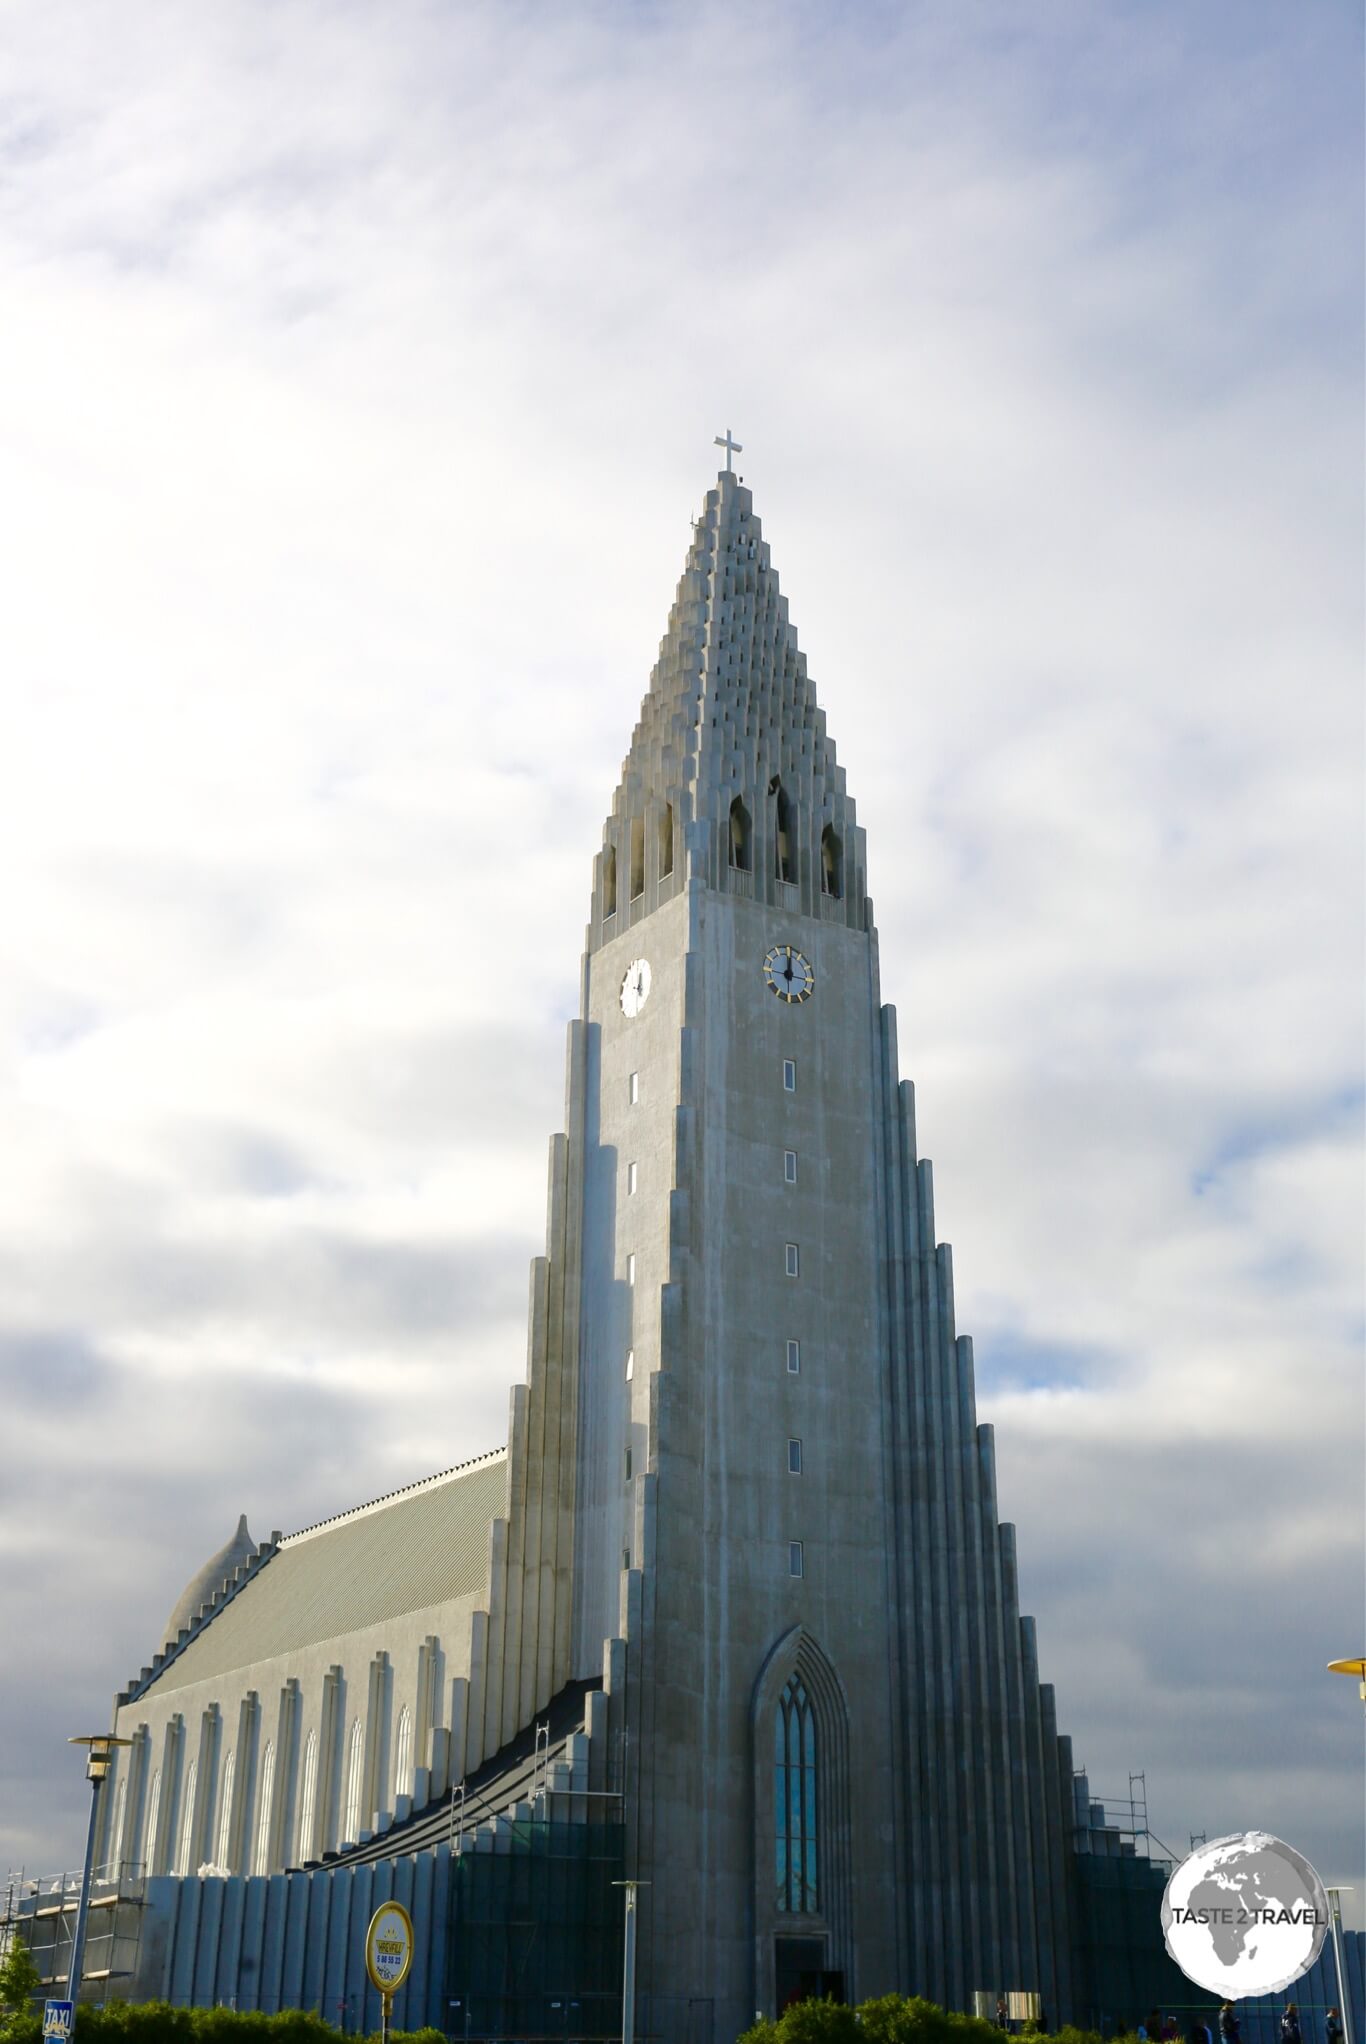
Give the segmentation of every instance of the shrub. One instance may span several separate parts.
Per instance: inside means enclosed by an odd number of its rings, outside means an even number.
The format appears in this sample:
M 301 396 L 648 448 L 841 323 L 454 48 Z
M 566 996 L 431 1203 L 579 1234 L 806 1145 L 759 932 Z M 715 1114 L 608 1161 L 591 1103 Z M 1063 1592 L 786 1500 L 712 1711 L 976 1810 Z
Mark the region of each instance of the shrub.
M 922 1998 L 893 1994 L 863 2003 L 856 2011 L 824 2000 L 795 2003 L 778 2020 L 761 2019 L 744 2033 L 738 2044 L 1002 2044 L 1004 2034 L 996 2025 L 977 2017 L 946 2010 Z M 1052 2033 L 1050 2044 L 1102 2044 L 1098 2035 L 1071 2027 Z

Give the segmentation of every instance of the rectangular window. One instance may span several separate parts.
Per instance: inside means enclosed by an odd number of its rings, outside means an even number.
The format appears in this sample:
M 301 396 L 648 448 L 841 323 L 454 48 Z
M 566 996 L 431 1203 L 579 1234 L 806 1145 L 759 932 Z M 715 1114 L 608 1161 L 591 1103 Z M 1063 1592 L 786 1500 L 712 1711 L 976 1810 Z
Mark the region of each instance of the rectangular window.
M 628 1485 L 632 1477 L 632 1450 L 629 1445 L 625 1450 L 624 1463 L 624 1470 L 625 1480 Z
M 800 1438 L 788 1438 L 788 1469 L 790 1474 L 796 1475 L 802 1473 L 802 1444 Z
M 794 1578 L 803 1578 L 804 1572 L 803 1542 L 798 1541 L 792 1541 L 788 1543 L 789 1565 L 789 1575 Z
M 630 1286 L 634 1286 L 636 1281 L 636 1257 L 634 1253 L 629 1253 L 626 1259 L 626 1281 Z
M 629 1349 L 627 1355 L 626 1360 L 625 1371 L 626 1381 L 632 1381 L 634 1372 L 634 1349 Z
M 789 1242 L 785 1247 L 785 1260 L 786 1274 L 791 1278 L 796 1278 L 799 1274 L 799 1254 L 798 1245 Z
M 785 1150 L 784 1155 L 784 1178 L 786 1183 L 791 1184 L 797 1183 L 797 1153 L 793 1150 Z
M 629 1571 L 631 1564 L 629 1546 L 622 1549 L 622 1569 Z
M 628 1089 L 629 1104 L 634 1105 L 639 1103 L 639 1071 L 634 1071 L 629 1074 Z
M 786 1344 L 786 1366 L 789 1374 L 798 1374 L 800 1370 L 800 1353 L 799 1340 L 789 1339 Z
M 636 1161 L 632 1161 L 627 1164 L 627 1195 L 633 1195 L 637 1192 L 638 1184 L 638 1167 Z
M 783 1060 L 783 1088 L 789 1092 L 796 1092 L 796 1073 L 795 1060 Z

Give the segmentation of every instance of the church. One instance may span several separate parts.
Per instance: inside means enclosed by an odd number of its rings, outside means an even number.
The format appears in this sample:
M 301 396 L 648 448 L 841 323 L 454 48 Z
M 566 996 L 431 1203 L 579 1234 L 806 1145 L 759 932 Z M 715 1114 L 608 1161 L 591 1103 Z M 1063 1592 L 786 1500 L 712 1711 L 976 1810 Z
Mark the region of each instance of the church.
M 142 1873 L 149 1928 L 154 1894 L 176 1892 L 172 1926 L 119 1972 L 174 1998 L 351 2008 L 353 1960 L 323 1952 L 321 1889 L 412 1894 L 426 1955 L 397 2019 L 475 2036 L 517 2033 L 507 1996 L 535 1981 L 569 2034 L 620 2034 L 622 1883 L 634 1883 L 640 2030 L 691 2044 L 723 2044 L 803 1991 L 857 2000 L 899 1989 L 968 2011 L 1010 1994 L 1063 2020 L 1082 2004 L 1074 1768 L 1019 1600 L 1014 1529 L 998 1520 L 991 1429 L 976 1420 L 971 1340 L 956 1329 L 952 1253 L 936 1236 L 931 1165 L 917 1153 L 913 1087 L 899 1075 L 895 1012 L 882 1001 L 866 842 L 728 434 L 724 469 L 706 496 L 593 866 L 580 1013 L 568 1030 L 565 1129 L 550 1140 L 546 1251 L 532 1264 L 526 1377 L 512 1388 L 506 1445 L 314 1526 L 256 1544 L 245 1524 L 186 1586 L 149 1661 L 116 1697 L 119 1771 L 104 1790 L 98 1858 Z

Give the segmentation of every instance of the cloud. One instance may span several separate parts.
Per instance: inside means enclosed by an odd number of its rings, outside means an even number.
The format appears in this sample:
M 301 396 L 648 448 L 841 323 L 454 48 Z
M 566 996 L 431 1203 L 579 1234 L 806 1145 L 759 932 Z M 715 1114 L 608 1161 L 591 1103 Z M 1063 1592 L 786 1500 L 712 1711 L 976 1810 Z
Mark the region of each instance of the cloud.
M 0 1706 L 1 1848 L 33 1867 L 77 1859 L 81 1801 L 61 1735 L 96 1724 L 188 1576 L 248 1508 L 260 1538 L 497 1442 L 524 1353 L 525 1259 L 537 1252 L 593 852 L 720 430 L 730 422 L 867 832 L 882 958 L 980 1387 L 1060 1717 L 1105 1791 L 1142 1765 L 1160 1836 L 1268 1822 L 1347 1880 L 1362 1839 L 1344 1799 L 1353 1703 L 1321 1673 L 1361 1613 L 1359 28 L 1334 7 L 1144 8 L 857 7 L 391 8 L 236 0 L 205 15 L 148 0 L 104 18 L 59 0 L 15 22 L 0 137 L 6 376 L 0 388 L 0 540 L 8 567 L 0 853 L 9 886 L 0 943 L 0 1365 L 7 1388 L 3 1624 L 26 1647 Z

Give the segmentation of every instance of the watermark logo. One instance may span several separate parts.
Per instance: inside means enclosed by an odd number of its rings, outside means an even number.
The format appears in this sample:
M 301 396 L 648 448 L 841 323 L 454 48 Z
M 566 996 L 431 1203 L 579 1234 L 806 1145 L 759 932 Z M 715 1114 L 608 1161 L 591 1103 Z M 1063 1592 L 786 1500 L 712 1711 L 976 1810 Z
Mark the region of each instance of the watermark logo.
M 1299 1852 L 1266 1832 L 1250 1831 L 1210 1841 L 1191 1852 L 1173 1871 L 1163 1897 L 1161 1917 L 1167 1950 L 1188 1979 L 1228 2000 L 1277 1993 L 1299 1978 L 1319 1957 L 1329 1925 L 1328 1894 L 1314 1869 Z

